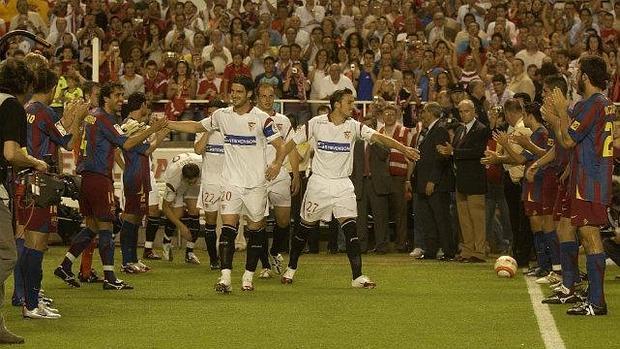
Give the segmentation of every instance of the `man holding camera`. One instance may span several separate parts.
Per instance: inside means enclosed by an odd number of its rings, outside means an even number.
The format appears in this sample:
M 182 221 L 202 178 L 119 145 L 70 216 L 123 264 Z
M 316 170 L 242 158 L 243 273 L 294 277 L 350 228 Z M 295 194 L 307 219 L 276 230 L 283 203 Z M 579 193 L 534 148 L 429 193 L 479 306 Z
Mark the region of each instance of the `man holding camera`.
M 0 144 L 2 144 L 2 151 L 0 155 L 0 178 L 6 189 L 11 189 L 6 180 L 11 170 L 9 166 L 22 167 L 32 167 L 40 171 L 47 171 L 48 167 L 46 163 L 26 154 L 20 149 L 26 145 L 26 114 L 22 105 L 27 95 L 30 91 L 33 80 L 33 75 L 24 62 L 9 58 L 0 64 L 0 112 L 2 116 L 0 120 Z M 4 282 L 10 275 L 14 268 L 17 256 L 13 230 L 12 214 L 6 205 L 4 200 L 0 200 L 0 307 L 4 300 Z M 0 315 L 0 344 L 7 344 L 23 343 L 24 339 L 10 332 L 4 325 L 4 318 Z
M 91 112 L 85 119 L 84 129 L 78 162 L 78 172 L 82 177 L 82 184 L 80 192 L 80 211 L 85 217 L 87 227 L 75 236 L 73 242 L 62 263 L 53 273 L 71 286 L 76 287 L 80 286 L 71 270 L 72 263 L 78 255 L 88 246 L 95 235 L 99 234 L 99 252 L 102 260 L 104 276 L 103 290 L 110 290 L 132 289 L 132 287 L 116 277 L 114 270 L 114 243 L 112 237 L 112 230 L 115 206 L 114 201 L 114 191 L 112 177 L 112 169 L 114 162 L 114 154 L 117 147 L 127 150 L 142 144 L 144 140 L 152 134 L 166 127 L 167 123 L 166 119 L 159 119 L 154 122 L 151 127 L 130 137 L 126 136 L 118 123 L 117 114 L 120 110 L 123 103 L 123 90 L 122 85 L 115 83 L 106 83 L 101 89 L 99 100 L 100 107 Z M 143 147 L 145 152 L 147 147 Z

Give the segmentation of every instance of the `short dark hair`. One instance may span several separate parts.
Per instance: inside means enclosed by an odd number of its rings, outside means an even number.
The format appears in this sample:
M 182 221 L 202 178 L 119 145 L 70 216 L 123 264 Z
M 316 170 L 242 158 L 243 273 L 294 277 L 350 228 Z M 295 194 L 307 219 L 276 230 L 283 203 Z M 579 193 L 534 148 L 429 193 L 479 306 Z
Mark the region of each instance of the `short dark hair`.
M 525 112 L 528 114 L 532 114 L 538 123 L 543 123 L 543 118 L 540 109 L 541 109 L 541 105 L 536 102 L 532 102 L 534 103 L 529 103 L 525 105 Z
M 100 91 L 99 100 L 99 107 L 103 107 L 105 103 L 105 99 L 103 98 L 110 98 L 110 97 L 114 90 L 119 89 L 123 90 L 124 88 L 122 84 L 115 82 L 106 82 L 108 83 L 103 84 Z
M 254 83 L 252 79 L 244 75 L 237 75 L 232 79 L 232 84 L 238 84 L 243 85 L 246 91 L 253 91 L 255 87 Z
M 582 57 L 579 61 L 580 69 L 581 73 L 587 75 L 592 85 L 596 87 L 604 90 L 607 86 L 607 82 L 610 78 L 606 68 L 606 63 L 601 57 L 592 55 Z
M 139 110 L 142 106 L 147 100 L 146 96 L 144 93 L 140 92 L 135 92 L 128 96 L 126 109 L 127 113 L 130 113 L 134 111 Z
M 544 62 L 538 70 L 538 72 L 541 76 L 543 80 L 544 79 L 548 76 L 556 75 L 559 74 L 559 70 L 557 68 L 554 63 L 548 62 Z
M 197 164 L 193 163 L 187 163 L 189 164 L 185 164 L 182 168 L 182 177 L 186 179 L 192 179 L 200 177 L 200 168 Z
M 524 92 L 520 92 L 515 94 L 514 93 L 513 99 L 520 99 L 524 101 L 525 104 L 533 102 L 529 94 Z M 505 105 L 504 106 L 505 108 Z
M 24 61 L 11 57 L 9 57 L 0 64 L 0 92 L 2 92 L 16 96 L 17 95 L 21 95 L 27 93 L 34 82 L 34 73 L 29 69 Z
M 337 102 L 341 102 L 343 97 L 346 95 L 351 95 L 353 94 L 352 90 L 348 88 L 343 88 L 345 89 L 336 90 L 330 97 L 330 104 L 331 110 L 335 110 L 335 105 Z
M 568 85 L 565 79 L 562 75 L 556 74 L 558 75 L 554 75 L 548 76 L 544 79 L 543 85 L 545 85 L 552 89 L 557 88 L 558 88 L 562 91 L 563 95 L 566 95 L 568 91 Z
M 51 92 L 56 85 L 58 81 L 58 77 L 56 73 L 52 70 L 45 67 L 41 67 L 35 71 L 35 79 L 33 85 L 33 93 L 47 93 Z
M 507 112 L 523 112 L 523 105 L 519 99 L 517 98 L 511 98 L 507 100 L 506 100 L 504 104 L 504 110 Z
M 499 82 L 505 85 L 507 84 L 507 82 L 505 76 L 502 74 L 495 74 L 492 78 L 492 82 Z
M 86 96 L 90 94 L 93 90 L 94 89 L 100 86 L 100 84 L 99 83 L 94 81 L 88 80 L 89 81 L 85 81 L 82 85 L 83 94 Z

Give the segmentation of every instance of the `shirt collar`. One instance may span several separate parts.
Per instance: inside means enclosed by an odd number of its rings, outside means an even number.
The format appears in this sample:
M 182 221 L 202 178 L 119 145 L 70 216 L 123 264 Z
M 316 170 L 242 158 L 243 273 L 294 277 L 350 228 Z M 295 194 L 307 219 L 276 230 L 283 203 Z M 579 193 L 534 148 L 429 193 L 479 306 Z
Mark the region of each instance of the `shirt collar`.
M 466 130 L 466 132 L 469 132 L 473 126 L 476 120 L 476 118 L 473 118 L 469 123 L 465 124 Z

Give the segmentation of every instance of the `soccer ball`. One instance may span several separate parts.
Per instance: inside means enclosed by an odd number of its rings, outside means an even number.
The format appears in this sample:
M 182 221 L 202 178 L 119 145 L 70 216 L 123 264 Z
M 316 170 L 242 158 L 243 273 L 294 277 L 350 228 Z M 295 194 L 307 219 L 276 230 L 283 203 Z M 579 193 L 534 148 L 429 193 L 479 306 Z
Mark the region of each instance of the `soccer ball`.
M 517 268 L 517 263 L 515 259 L 510 256 L 501 256 L 497 258 L 497 259 L 494 265 L 494 269 L 498 277 L 508 278 L 512 278 L 516 274 Z

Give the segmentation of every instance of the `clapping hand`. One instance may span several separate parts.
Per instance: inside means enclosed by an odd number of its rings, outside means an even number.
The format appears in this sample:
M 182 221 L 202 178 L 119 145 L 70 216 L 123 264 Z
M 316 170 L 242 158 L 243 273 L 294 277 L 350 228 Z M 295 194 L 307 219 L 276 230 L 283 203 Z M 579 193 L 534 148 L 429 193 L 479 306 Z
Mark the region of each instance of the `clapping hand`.
M 453 149 L 452 145 L 448 142 L 445 142 L 444 145 L 437 145 L 436 148 L 439 153 L 444 156 L 449 156 L 453 154 Z
M 507 133 L 503 131 L 494 131 L 493 136 L 493 138 L 496 142 L 504 147 L 507 147 L 509 142 L 509 137 Z
M 404 153 L 404 154 L 409 160 L 416 161 L 420 159 L 420 154 L 419 150 L 411 147 L 406 147 Z
M 157 132 L 168 126 L 168 120 L 165 118 L 155 118 L 153 122 L 151 124 L 151 128 L 153 133 Z
M 489 150 L 484 151 L 484 156 L 481 160 L 481 163 L 485 165 L 489 165 L 496 164 L 500 163 L 499 156 L 497 152 Z

